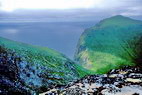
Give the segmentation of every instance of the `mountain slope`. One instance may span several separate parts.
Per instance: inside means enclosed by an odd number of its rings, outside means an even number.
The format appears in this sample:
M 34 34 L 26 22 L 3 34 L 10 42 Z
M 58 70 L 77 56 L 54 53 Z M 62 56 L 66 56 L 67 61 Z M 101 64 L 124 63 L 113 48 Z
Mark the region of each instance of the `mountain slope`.
M 77 50 L 75 56 L 75 60 L 79 62 L 81 64 L 86 68 L 100 74 L 105 73 L 112 69 L 122 67 L 120 66 L 129 65 L 141 65 L 142 61 L 141 59 L 142 57 L 142 21 L 134 20 L 130 18 L 121 16 L 122 15 L 120 15 L 105 19 L 101 21 L 95 26 L 85 30 L 85 31 L 80 38 L 79 42 L 78 43 Z
M 88 73 L 83 71 L 86 69 L 84 69 L 80 66 L 76 64 L 72 61 L 63 55 L 51 49 L 35 46 L 30 45 L 13 41 L 3 38 L 0 37 L 0 68 L 1 66 L 0 73 L 0 91 L 3 93 L 9 94 L 10 93 L 16 94 L 17 93 L 21 95 L 22 94 L 28 93 L 30 94 L 43 92 L 47 90 L 50 87 L 61 84 L 62 86 L 70 81 L 77 79 L 87 74 Z

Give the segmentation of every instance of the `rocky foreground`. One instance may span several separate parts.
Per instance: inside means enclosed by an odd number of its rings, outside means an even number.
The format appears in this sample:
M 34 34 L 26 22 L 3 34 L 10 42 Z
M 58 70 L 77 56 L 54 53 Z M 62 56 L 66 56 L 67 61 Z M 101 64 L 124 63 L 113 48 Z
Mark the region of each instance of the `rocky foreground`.
M 128 66 L 121 69 L 113 70 L 108 73 L 109 74 L 99 75 L 92 75 L 88 76 L 76 81 L 76 82 L 71 83 L 66 86 L 57 86 L 54 88 L 44 93 L 40 94 L 41 95 L 142 95 L 142 68 L 140 67 L 128 67 Z
M 40 47 L 26 44 L 9 40 L 4 38 L 0 37 L 0 95 L 37 95 L 44 92 L 48 90 L 48 88 L 58 84 L 66 84 L 71 81 L 74 80 L 78 79 L 83 76 L 86 75 L 86 69 L 85 69 L 78 65 L 73 61 L 68 58 L 64 55 L 56 51 L 49 48 Z

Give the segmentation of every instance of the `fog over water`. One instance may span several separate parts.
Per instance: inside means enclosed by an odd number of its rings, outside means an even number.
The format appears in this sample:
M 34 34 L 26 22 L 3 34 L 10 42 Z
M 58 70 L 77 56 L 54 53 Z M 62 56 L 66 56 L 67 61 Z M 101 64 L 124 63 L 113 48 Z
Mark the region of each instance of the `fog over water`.
M 95 25 L 96 22 L 23 22 L 25 23 L 20 22 L 18 23 L 0 23 L 0 36 L 3 37 L 20 42 L 28 43 L 29 44 L 41 46 L 48 47 L 60 52 L 73 59 L 74 54 L 75 52 L 76 46 L 80 36 L 84 30 L 85 29 L 94 25 Z

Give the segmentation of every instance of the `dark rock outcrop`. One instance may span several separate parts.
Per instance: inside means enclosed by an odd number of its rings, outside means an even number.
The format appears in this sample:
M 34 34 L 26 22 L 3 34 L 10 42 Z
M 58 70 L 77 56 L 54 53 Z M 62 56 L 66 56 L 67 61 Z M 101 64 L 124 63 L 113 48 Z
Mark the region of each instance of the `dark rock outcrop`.
M 53 89 L 49 90 L 51 91 L 46 92 L 47 95 L 51 93 L 56 93 L 58 95 L 141 95 L 142 93 L 142 68 L 140 67 L 131 67 L 127 66 L 120 69 L 112 70 L 108 73 L 103 75 L 93 75 L 87 76 L 79 80 L 69 84 L 68 85 L 61 88 L 62 87 L 57 87 Z

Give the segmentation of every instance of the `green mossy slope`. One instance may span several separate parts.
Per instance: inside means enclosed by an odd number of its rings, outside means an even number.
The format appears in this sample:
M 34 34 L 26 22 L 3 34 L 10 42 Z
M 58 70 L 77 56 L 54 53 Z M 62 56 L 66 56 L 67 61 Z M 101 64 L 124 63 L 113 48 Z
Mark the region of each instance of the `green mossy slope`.
M 101 21 L 95 26 L 85 30 L 85 31 L 80 38 L 79 42 L 78 43 L 77 50 L 75 56 L 75 60 L 79 62 L 81 64 L 86 68 L 95 72 L 96 73 L 100 74 L 105 73 L 112 69 L 121 67 L 125 65 L 142 65 L 142 21 L 134 20 L 130 18 L 119 15 L 118 15 Z
M 9 40 L 4 38 L 0 37 L 0 66 L 4 69 L 0 69 L 0 77 L 4 77 L 4 80 L 11 78 L 11 75 L 13 75 L 16 77 L 12 77 L 12 79 L 11 83 L 15 83 L 13 82 L 17 81 L 16 83 L 22 84 L 22 86 L 28 90 L 34 91 L 38 93 L 42 92 L 47 91 L 48 87 L 51 87 L 57 85 L 63 85 L 69 82 L 84 76 L 88 74 L 88 71 L 77 64 L 62 54 L 58 52 L 48 48 L 38 47 L 40 46 L 34 46 Z M 6 83 L 4 85 L 6 84 L 11 85 L 7 83 Z M 14 87 L 12 86 L 11 86 L 12 88 Z M 16 73 L 15 71 L 16 68 Z M 16 86 L 15 89 L 17 88 Z

